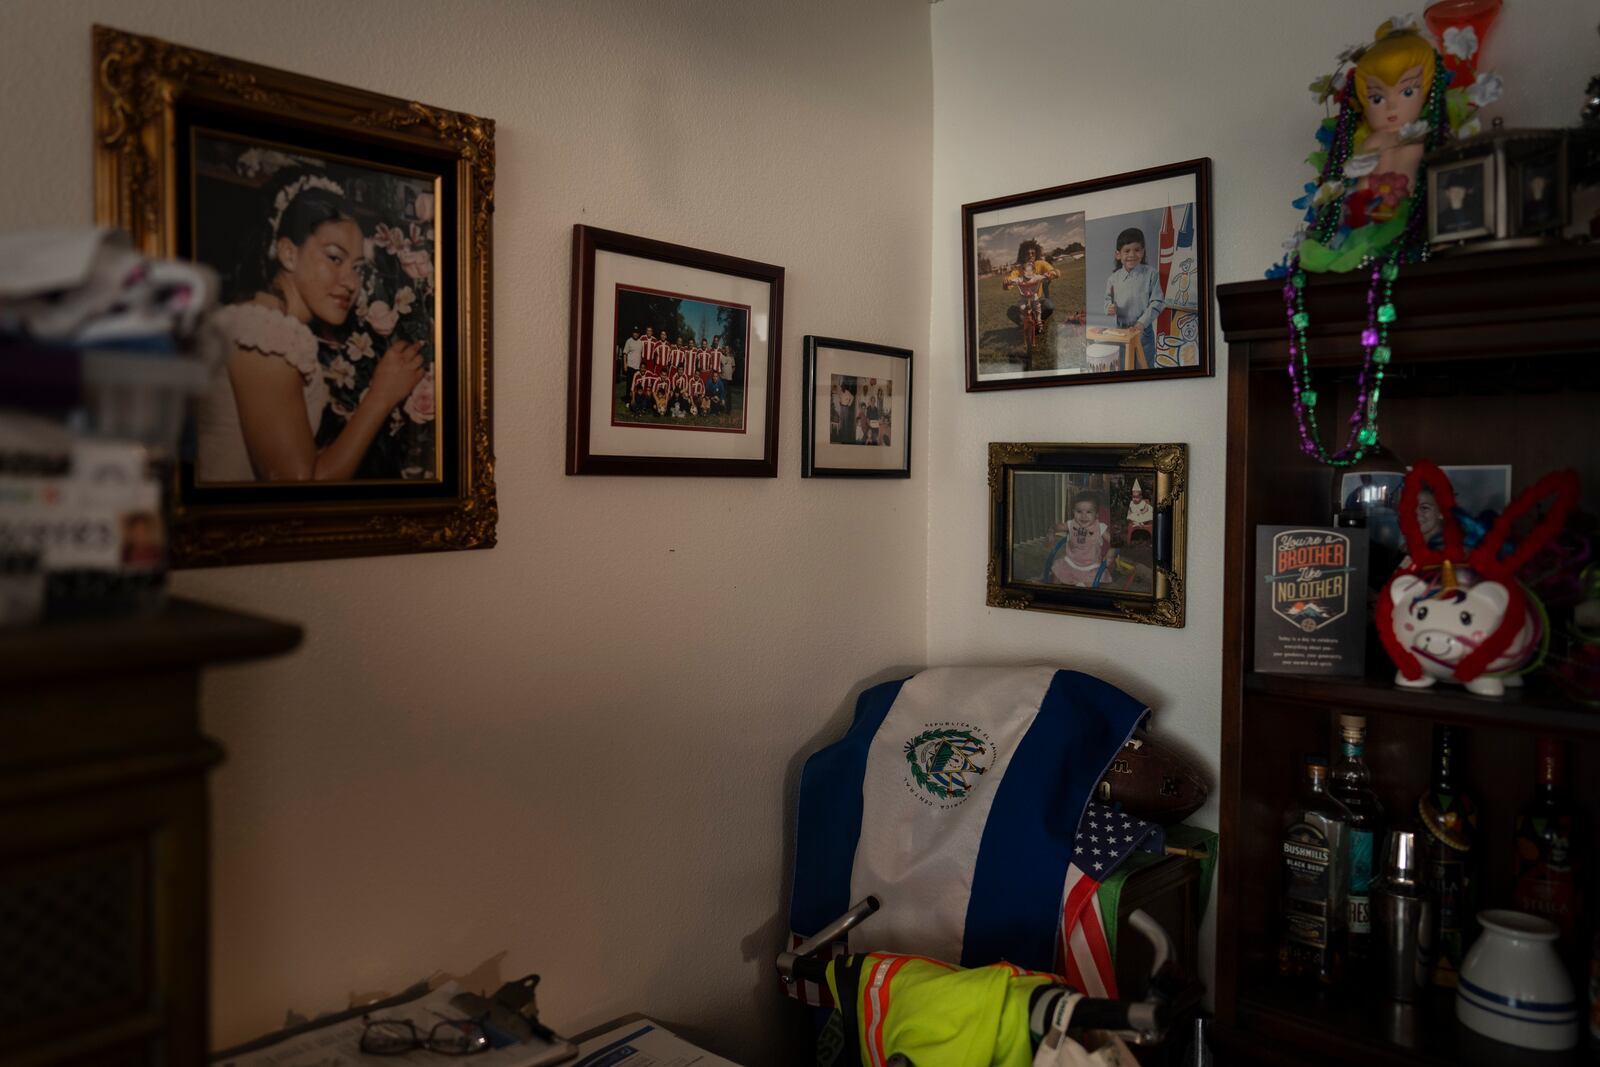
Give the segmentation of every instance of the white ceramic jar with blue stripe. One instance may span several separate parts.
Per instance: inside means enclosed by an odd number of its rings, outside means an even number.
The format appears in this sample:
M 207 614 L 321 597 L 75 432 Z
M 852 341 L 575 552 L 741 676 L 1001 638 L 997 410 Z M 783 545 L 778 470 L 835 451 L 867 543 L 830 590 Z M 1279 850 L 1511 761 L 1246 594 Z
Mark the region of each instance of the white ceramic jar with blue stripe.
M 1456 1002 L 1457 1018 L 1467 1027 L 1489 1038 L 1525 1048 L 1558 1051 L 1574 1048 L 1578 1041 L 1580 1009 L 1571 981 L 1554 947 L 1559 929 L 1549 920 L 1512 910 L 1486 910 L 1477 916 L 1484 932 L 1468 952 L 1461 967 Z

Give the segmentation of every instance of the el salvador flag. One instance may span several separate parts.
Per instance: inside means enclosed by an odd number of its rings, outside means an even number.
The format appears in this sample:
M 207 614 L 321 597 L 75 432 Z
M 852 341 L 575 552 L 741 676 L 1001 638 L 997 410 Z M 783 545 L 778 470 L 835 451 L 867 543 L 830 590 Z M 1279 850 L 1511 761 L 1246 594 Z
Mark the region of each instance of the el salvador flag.
M 883 908 L 850 935 L 849 949 L 923 955 L 971 967 L 1004 960 L 1030 970 L 1053 970 L 1075 836 L 1093 788 L 1149 709 L 1112 685 L 1086 674 L 1047 667 L 938 668 L 869 689 L 858 698 L 854 722 L 843 739 L 815 753 L 805 764 L 800 790 L 791 928 L 798 937 L 810 936 L 869 894 L 878 896 Z

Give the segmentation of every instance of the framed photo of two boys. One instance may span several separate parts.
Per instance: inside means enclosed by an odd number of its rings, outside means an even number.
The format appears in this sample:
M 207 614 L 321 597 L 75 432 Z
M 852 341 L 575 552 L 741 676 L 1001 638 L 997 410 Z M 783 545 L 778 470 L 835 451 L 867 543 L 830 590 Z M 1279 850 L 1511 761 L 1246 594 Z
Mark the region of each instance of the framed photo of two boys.
M 962 206 L 966 381 L 968 392 L 1046 386 L 1210 376 L 1214 373 L 1211 298 L 1213 283 L 1209 160 L 1204 158 L 972 203 Z
M 175 477 L 171 558 L 176 567 L 490 547 L 497 521 L 490 414 L 489 262 L 495 138 L 493 121 L 333 84 L 103 27 L 94 28 L 98 222 L 125 228 L 145 254 L 195 260 L 212 268 L 218 280 L 216 327 L 223 365 L 200 403 Z

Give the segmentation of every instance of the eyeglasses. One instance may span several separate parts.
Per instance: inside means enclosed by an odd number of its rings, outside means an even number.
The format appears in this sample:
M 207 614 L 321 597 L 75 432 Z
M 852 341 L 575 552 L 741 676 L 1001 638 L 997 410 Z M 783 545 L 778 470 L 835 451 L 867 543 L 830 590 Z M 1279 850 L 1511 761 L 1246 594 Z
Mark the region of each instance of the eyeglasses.
M 402 1019 L 367 1019 L 359 1046 L 361 1052 L 381 1056 L 399 1055 L 421 1049 L 445 1055 L 469 1055 L 489 1051 L 492 1043 L 483 1028 L 477 1021 L 467 1019 L 443 1020 L 434 1025 L 424 1037 L 411 1021 Z

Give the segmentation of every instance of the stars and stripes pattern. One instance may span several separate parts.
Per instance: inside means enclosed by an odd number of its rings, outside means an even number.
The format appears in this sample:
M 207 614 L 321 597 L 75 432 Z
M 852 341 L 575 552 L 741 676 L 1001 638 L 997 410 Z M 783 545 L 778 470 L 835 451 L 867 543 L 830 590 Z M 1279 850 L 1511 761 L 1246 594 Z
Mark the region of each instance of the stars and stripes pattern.
M 1164 832 L 1159 825 L 1141 820 L 1091 801 L 1078 825 L 1073 857 L 1066 880 L 1058 948 L 1060 971 L 1074 987 L 1093 997 L 1118 997 L 1113 960 L 1105 933 L 1105 922 L 1097 893 L 1102 883 L 1136 850 L 1160 852 L 1164 847 Z
M 783 983 L 782 990 L 786 995 L 813 1007 L 831 1008 L 836 1006 L 831 992 L 827 984 L 796 977 L 792 982 Z M 820 958 L 837 960 L 848 954 L 847 942 L 840 940 L 831 943 L 818 950 L 817 954 Z M 808 938 L 792 932 L 790 950 L 797 950 Z

